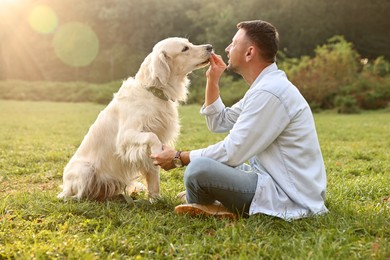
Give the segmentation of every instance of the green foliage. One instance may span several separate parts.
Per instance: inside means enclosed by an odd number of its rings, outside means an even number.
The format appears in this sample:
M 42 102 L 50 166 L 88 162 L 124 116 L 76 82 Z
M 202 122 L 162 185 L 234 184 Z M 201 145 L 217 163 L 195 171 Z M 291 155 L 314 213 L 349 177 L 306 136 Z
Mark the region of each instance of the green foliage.
M 339 95 L 341 96 L 345 94 L 353 96 L 355 98 L 357 106 L 362 109 L 368 110 L 372 110 L 386 108 L 390 101 L 390 76 L 388 76 L 381 78 L 373 74 L 367 73 L 362 73 L 352 84 L 347 86 L 343 87 Z
M 113 93 L 117 92 L 121 85 L 121 82 L 113 82 L 105 84 L 97 84 L 81 82 L 45 82 L 37 81 L 29 82 L 12 80 L 14 81 L 0 81 L 0 99 L 24 100 L 43 101 L 74 102 L 92 102 L 102 104 L 107 104 L 112 99 Z
M 24 0 L 20 4 L 5 0 L 0 9 L 0 80 L 16 79 L 34 80 L 105 82 L 116 81 L 135 73 L 144 58 L 151 50 L 154 44 L 165 37 L 174 36 L 187 37 L 195 43 L 212 43 L 216 52 L 222 54 L 236 31 L 236 24 L 243 20 L 260 19 L 269 21 L 277 27 L 280 33 L 281 43 L 280 48 L 290 57 L 298 57 L 312 54 L 315 47 L 321 44 L 334 35 L 344 35 L 349 41 L 354 43 L 356 50 L 362 55 L 371 59 L 381 56 L 390 59 L 390 33 L 388 23 L 388 13 L 390 13 L 390 2 L 386 0 L 354 0 L 352 7 L 350 1 L 336 0 L 332 1 L 316 0 L 248 0 L 244 1 L 232 0 L 141 0 L 115 0 L 115 2 L 104 0 L 55 0 L 40 2 Z M 74 67 L 64 64 L 56 54 L 55 37 L 68 22 L 81 22 L 95 32 L 98 40 L 98 55 L 88 66 Z M 58 21 L 57 26 L 47 33 L 43 34 L 33 30 L 28 18 L 32 8 L 42 3 L 52 10 Z M 72 48 L 77 51 L 79 47 Z
M 390 122 L 386 112 L 364 113 L 357 115 L 340 115 L 332 113 L 314 114 L 328 176 L 327 206 L 331 212 L 327 215 L 289 222 L 262 215 L 234 221 L 174 215 L 173 209 L 179 202 L 174 196 L 183 189 L 183 168 L 161 173 L 161 187 L 163 199 L 154 204 L 147 202 L 144 194 L 139 194 L 139 199 L 134 205 L 119 201 L 98 202 L 57 200 L 56 196 L 60 191 L 63 168 L 77 148 L 86 132 L 104 106 L 98 104 L 0 101 L 0 215 L 0 259 L 7 259 L 177 259 L 371 259 L 388 259 L 390 255 L 390 205 L 388 199 L 390 192 L 390 164 L 388 159 L 390 155 Z M 199 116 L 199 106 L 192 105 L 180 107 L 182 133 L 176 147 L 186 150 L 200 148 L 223 139 L 225 134 L 211 134 L 205 126 L 203 117 Z
M 319 109 L 330 109 L 337 108 L 340 113 L 355 113 L 362 109 L 378 109 L 386 107 L 390 101 L 389 90 L 389 82 L 390 78 L 387 74 L 387 66 L 390 64 L 382 58 L 375 59 L 372 64 L 367 60 L 361 60 L 360 56 L 354 49 L 352 44 L 348 42 L 341 36 L 335 36 L 328 40 L 327 44 L 320 46 L 315 49 L 315 56 L 311 57 L 305 56 L 299 59 L 295 58 L 290 59 L 281 54 L 282 61 L 280 67 L 284 69 L 292 82 L 296 85 L 314 110 Z M 367 64 L 362 63 L 362 61 L 366 62 Z
M 379 56 L 381 57 L 377 57 L 372 63 L 367 64 L 367 65 L 365 68 L 366 71 L 370 72 L 375 75 L 382 77 L 386 76 L 390 74 L 390 62 L 386 60 L 385 60 L 383 56 Z
M 359 108 L 358 108 L 356 99 L 352 96 L 346 95 L 348 96 L 337 96 L 335 99 L 335 105 L 338 109 L 338 112 L 348 114 L 357 113 L 359 112 Z
M 72 102 L 91 102 L 101 104 L 107 104 L 111 101 L 113 94 L 121 87 L 121 82 L 117 81 L 104 84 L 97 84 L 82 82 L 30 82 L 13 80 L 11 81 L 0 81 L 0 99 L 43 101 Z M 221 95 L 227 107 L 238 101 L 245 93 L 248 87 L 242 80 L 234 80 L 232 76 L 227 76 L 221 79 Z M 204 97 L 206 81 L 205 80 L 204 71 L 199 71 L 190 76 L 191 79 L 190 92 L 187 104 L 202 104 L 204 101 Z
M 342 36 L 336 36 L 328 40 L 328 44 L 316 48 L 314 58 L 309 58 L 305 57 L 300 60 L 298 66 L 286 71 L 289 76 L 291 81 L 299 88 L 302 94 L 310 103 L 323 109 L 332 108 L 334 105 L 334 98 L 340 90 L 343 85 L 348 85 L 355 79 L 358 74 L 358 54 L 352 49 L 352 45 L 346 41 Z
M 278 66 L 287 73 L 288 77 L 297 87 L 309 103 L 313 110 L 336 109 L 341 113 L 358 113 L 361 109 L 368 110 L 386 108 L 390 101 L 390 63 L 382 57 L 373 60 L 361 59 L 359 54 L 354 49 L 352 43 L 348 42 L 341 36 L 336 36 L 329 39 L 327 43 L 316 48 L 314 57 L 305 56 L 298 58 L 289 58 L 281 51 L 278 56 Z M 101 104 L 106 104 L 112 99 L 112 95 L 120 88 L 122 82 L 116 81 L 104 84 L 97 84 L 81 82 L 55 82 L 33 81 L 32 82 L 11 80 L 12 81 L 0 81 L 0 99 L 61 101 L 66 102 L 93 102 Z M 226 106 L 231 106 L 242 98 L 249 87 L 242 78 L 235 77 L 228 72 L 220 79 L 220 94 Z M 193 72 L 190 76 L 191 82 L 187 104 L 203 104 L 206 81 L 205 76 L 206 68 Z

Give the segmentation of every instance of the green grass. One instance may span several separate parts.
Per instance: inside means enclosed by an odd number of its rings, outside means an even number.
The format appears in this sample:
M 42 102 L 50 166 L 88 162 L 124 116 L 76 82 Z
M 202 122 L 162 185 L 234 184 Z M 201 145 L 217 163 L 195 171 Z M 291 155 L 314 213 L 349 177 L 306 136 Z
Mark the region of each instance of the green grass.
M 384 200 L 390 193 L 390 115 L 388 111 L 371 112 L 358 115 L 341 115 L 330 113 L 315 114 L 316 123 L 328 174 L 327 205 L 330 211 L 328 215 L 289 222 L 262 215 L 234 221 L 178 216 L 173 213 L 173 208 L 180 202 L 174 197 L 183 187 L 182 179 L 183 169 L 176 169 L 169 172 L 162 172 L 161 181 L 163 199 L 152 205 L 141 199 L 139 203 L 132 204 L 116 201 L 102 203 L 82 201 L 60 201 L 56 197 L 60 189 L 63 168 L 76 149 L 90 125 L 105 106 L 87 103 L 64 103 L 0 101 L 0 259 L 52 259 L 94 259 L 149 258 L 216 259 L 220 258 L 245 259 L 390 259 L 390 203 Z M 207 131 L 202 117 L 198 115 L 199 106 L 181 106 L 182 133 L 176 147 L 183 149 L 196 149 L 222 139 L 224 135 L 212 134 Z

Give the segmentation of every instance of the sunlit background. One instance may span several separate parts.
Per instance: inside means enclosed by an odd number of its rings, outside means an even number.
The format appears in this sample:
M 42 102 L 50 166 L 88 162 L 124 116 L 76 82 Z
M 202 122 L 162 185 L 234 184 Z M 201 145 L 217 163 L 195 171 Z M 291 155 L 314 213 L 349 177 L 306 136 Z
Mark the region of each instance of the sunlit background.
M 37 5 L 33 7 L 29 13 L 28 20 L 30 27 L 38 33 L 48 34 L 54 33 L 53 43 L 53 47 L 58 58 L 66 64 L 75 67 L 81 67 L 89 65 L 96 57 L 98 52 L 99 44 L 98 38 L 96 34 L 88 25 L 78 22 L 72 22 L 63 24 L 58 27 L 58 19 L 56 14 L 49 6 L 43 5 Z
M 298 57 L 304 55 L 312 55 L 315 48 L 334 35 L 342 35 L 352 42 L 364 59 L 373 59 L 380 56 L 390 59 L 390 23 L 388 17 L 390 5 L 388 0 L 365 1 L 361 0 L 350 1 L 340 0 L 329 1 L 321 0 L 308 1 L 304 0 L 248 0 L 244 1 L 228 0 L 107 0 L 0 0 L 0 80 L 15 79 L 32 80 L 107 82 L 124 78 L 135 73 L 143 59 L 157 41 L 169 36 L 178 36 L 187 37 L 195 43 L 211 43 L 217 52 L 224 55 L 224 49 L 231 39 L 236 29 L 235 24 L 241 20 L 258 19 L 268 20 L 278 27 L 281 37 L 281 49 L 288 57 Z
M 71 21 L 64 21 L 63 17 L 66 10 L 59 12 L 54 9 L 50 6 L 50 1 L 37 1 L 15 0 L 0 0 L 0 12 L 2 17 L 1 30 L 1 58 L 3 65 L 1 75 L 5 78 L 17 78 L 22 77 L 41 79 L 50 79 L 51 77 L 45 74 L 45 64 L 49 59 L 53 59 L 53 53 L 58 61 L 53 64 L 61 70 L 61 64 L 56 63 L 59 61 L 65 65 L 75 69 L 88 66 L 96 59 L 99 51 L 99 40 L 97 34 L 88 24 L 77 20 Z
M 56 14 L 49 6 L 41 5 L 36 5 L 36 6 L 32 8 L 29 12 L 28 19 L 29 24 L 36 32 L 46 34 L 53 33 L 56 28 L 58 25 L 58 19 Z

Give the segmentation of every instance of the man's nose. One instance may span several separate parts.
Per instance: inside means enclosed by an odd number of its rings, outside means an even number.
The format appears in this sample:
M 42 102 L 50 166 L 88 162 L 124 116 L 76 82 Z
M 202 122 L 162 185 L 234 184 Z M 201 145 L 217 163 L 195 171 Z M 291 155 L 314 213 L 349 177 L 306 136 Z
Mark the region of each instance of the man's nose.
M 228 54 L 230 50 L 231 46 L 231 44 L 229 45 L 225 48 L 225 52 Z

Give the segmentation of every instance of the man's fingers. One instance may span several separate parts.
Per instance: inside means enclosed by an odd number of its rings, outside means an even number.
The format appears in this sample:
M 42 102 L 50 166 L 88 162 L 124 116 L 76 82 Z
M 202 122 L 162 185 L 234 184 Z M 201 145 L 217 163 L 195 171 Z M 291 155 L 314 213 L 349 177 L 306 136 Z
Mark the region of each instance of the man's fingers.
M 212 53 L 210 57 L 212 58 L 210 59 L 213 63 L 217 63 L 221 58 L 221 56 L 216 54 Z
M 211 54 L 211 60 L 210 58 L 211 65 L 222 66 L 226 66 L 226 65 L 223 60 L 221 55 L 213 54 Z
M 215 54 L 211 54 L 210 59 L 209 58 L 210 64 L 211 66 L 215 65 L 216 61 L 215 63 Z

